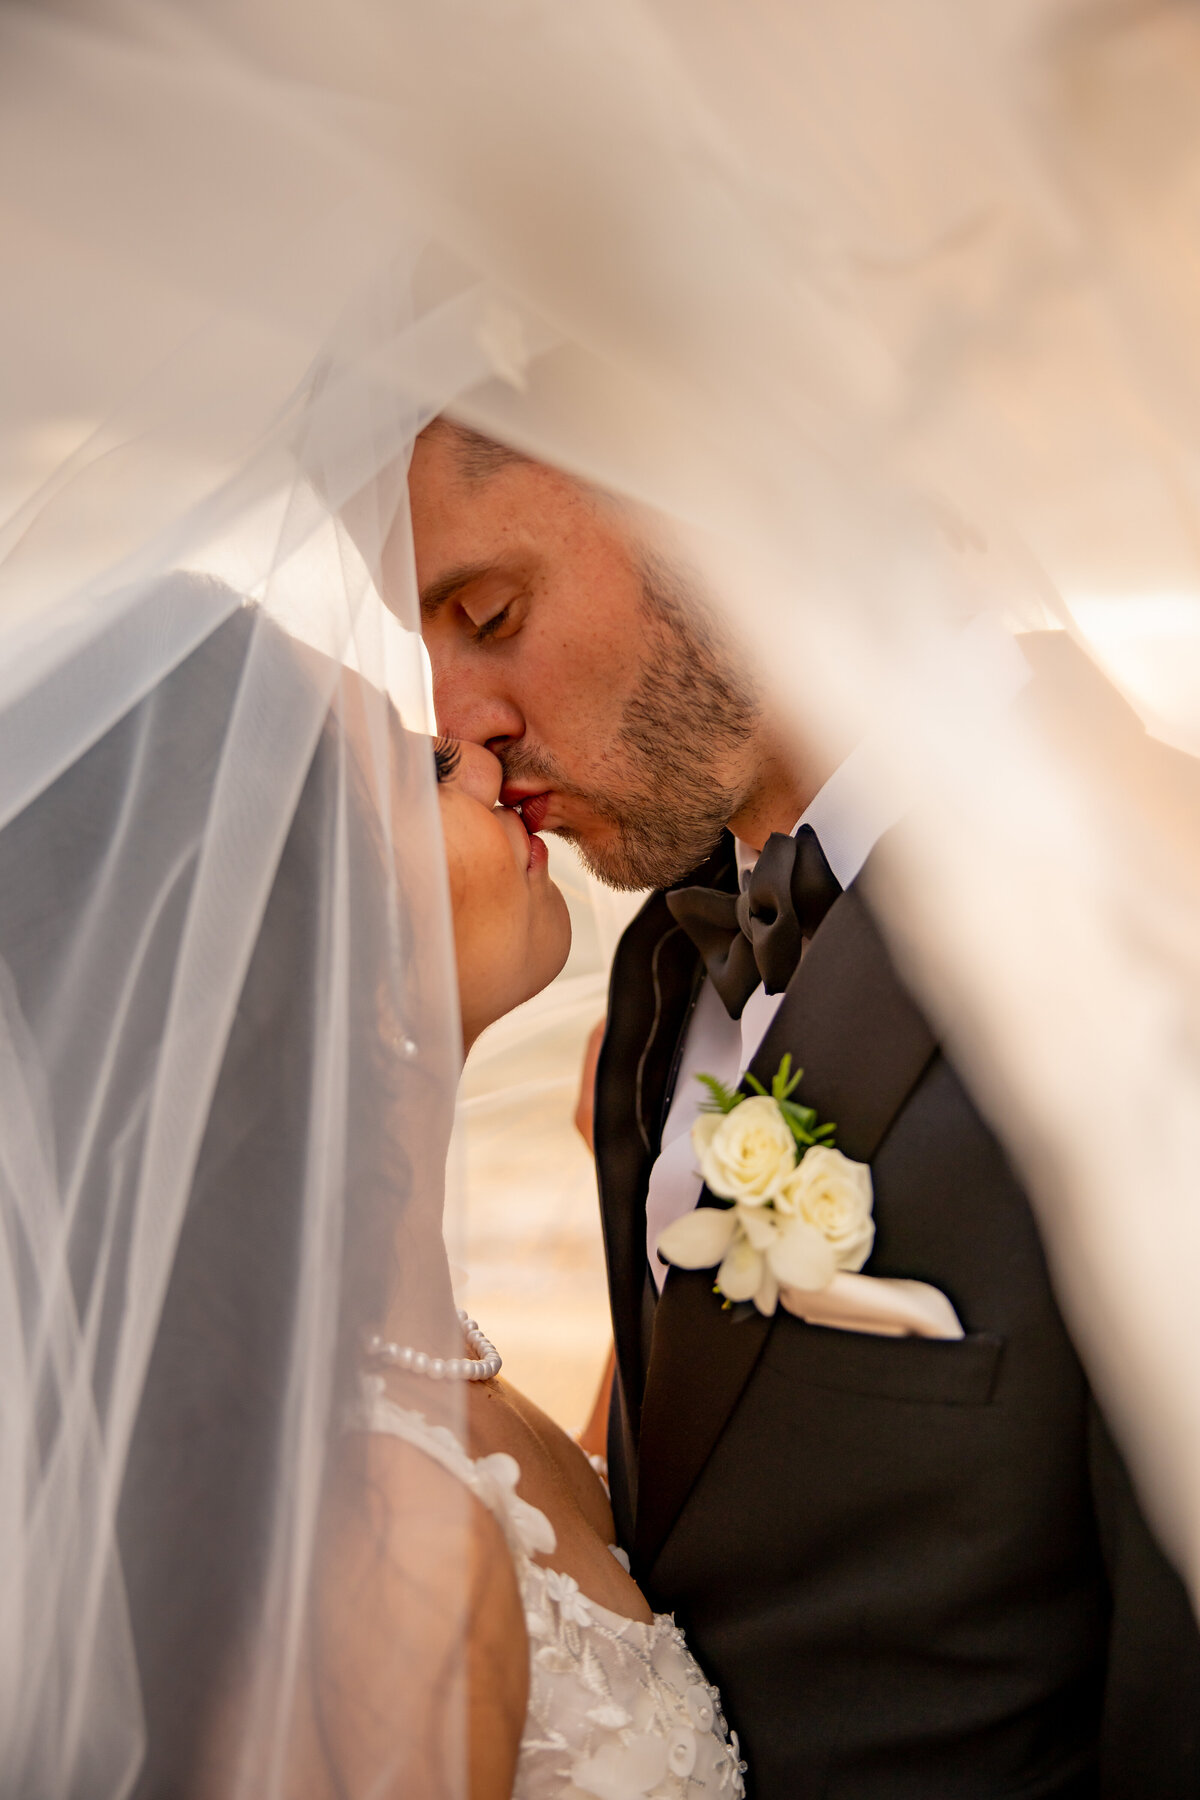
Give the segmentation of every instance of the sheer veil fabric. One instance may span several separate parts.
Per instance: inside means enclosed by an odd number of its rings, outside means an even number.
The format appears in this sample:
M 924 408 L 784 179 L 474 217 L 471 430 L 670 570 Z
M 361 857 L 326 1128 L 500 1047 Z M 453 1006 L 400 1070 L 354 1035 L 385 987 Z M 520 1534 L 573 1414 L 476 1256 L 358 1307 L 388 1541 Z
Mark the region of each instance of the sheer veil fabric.
M 858 0 L 834 8 L 772 0 L 449 0 L 59 1 L 0 12 L 4 417 L 0 432 L 0 1333 L 0 1761 L 7 1791 L 37 1797 L 165 1792 L 182 1766 L 227 1794 L 298 1794 L 297 1744 L 348 1793 L 376 1792 L 385 1771 L 348 1768 L 322 1674 L 321 1508 L 338 1460 L 337 1410 L 362 1330 L 417 1331 L 422 1293 L 445 1277 L 438 1230 L 457 1054 L 448 923 L 422 707 L 390 712 L 387 688 L 420 694 L 403 476 L 415 431 L 441 408 L 616 492 L 694 573 L 806 742 L 879 741 L 875 778 L 914 800 L 880 904 L 891 941 L 1034 1192 L 1067 1311 L 1157 1521 L 1196 1594 L 1200 1578 L 1200 1331 L 1191 1273 L 1200 1257 L 1200 972 L 1195 784 L 1084 683 L 1053 718 L 979 704 L 1015 627 L 1053 623 L 1104 648 L 1145 625 L 1170 654 L 1129 696 L 1157 736 L 1200 752 L 1200 614 L 1196 490 L 1200 23 L 1183 4 Z M 463 1616 L 462 1562 L 439 1570 L 445 1619 Z M 422 1716 L 421 1671 L 410 1666 L 395 1729 Z M 453 1691 L 438 1701 L 444 1747 L 462 1739 Z M 465 1777 L 447 1749 L 437 1779 L 453 1795 Z

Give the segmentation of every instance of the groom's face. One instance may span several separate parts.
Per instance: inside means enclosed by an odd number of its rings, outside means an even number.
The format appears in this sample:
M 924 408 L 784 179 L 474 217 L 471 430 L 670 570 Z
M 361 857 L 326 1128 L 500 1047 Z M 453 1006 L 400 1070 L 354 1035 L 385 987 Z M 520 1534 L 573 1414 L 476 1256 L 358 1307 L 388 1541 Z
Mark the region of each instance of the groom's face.
M 503 802 L 521 806 L 528 829 L 556 831 L 572 840 L 598 876 L 621 888 L 665 885 L 678 880 L 707 855 L 753 777 L 754 702 L 714 647 L 711 634 L 661 566 L 641 547 L 616 503 L 558 472 L 438 425 L 417 441 L 410 477 L 413 531 L 425 637 L 433 667 L 439 728 L 493 750 L 504 766 Z

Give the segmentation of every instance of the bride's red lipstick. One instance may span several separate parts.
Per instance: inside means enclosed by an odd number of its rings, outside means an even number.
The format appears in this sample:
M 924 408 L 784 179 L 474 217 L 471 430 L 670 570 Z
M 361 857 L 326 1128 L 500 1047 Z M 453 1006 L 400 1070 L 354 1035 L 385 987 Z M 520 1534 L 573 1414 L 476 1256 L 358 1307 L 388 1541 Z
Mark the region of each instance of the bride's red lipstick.
M 520 806 L 515 804 L 507 805 L 502 803 L 498 810 L 502 813 L 507 812 L 514 818 L 527 846 L 526 873 L 531 872 L 534 868 L 548 864 L 548 850 L 544 840 L 531 831 L 524 818 Z

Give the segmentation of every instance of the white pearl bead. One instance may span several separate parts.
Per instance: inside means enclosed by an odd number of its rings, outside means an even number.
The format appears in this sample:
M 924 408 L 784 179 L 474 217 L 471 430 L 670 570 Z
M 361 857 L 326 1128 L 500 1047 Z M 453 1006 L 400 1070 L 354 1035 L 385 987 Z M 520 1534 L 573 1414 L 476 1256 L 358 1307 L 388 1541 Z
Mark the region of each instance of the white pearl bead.
M 714 1717 L 713 1708 L 705 1689 L 695 1684 L 690 1684 L 687 1690 L 686 1697 L 688 1708 L 693 1724 L 701 1730 L 711 1730 Z
M 475 1353 L 470 1357 L 464 1356 L 444 1359 L 430 1356 L 411 1347 L 385 1340 L 378 1334 L 371 1334 L 363 1340 L 367 1355 L 392 1363 L 402 1369 L 434 1379 L 480 1381 L 495 1378 L 502 1366 L 502 1358 L 491 1341 L 460 1308 L 458 1314 L 467 1346 Z
M 668 1744 L 668 1765 L 673 1773 L 681 1777 L 688 1777 L 694 1768 L 697 1757 L 697 1746 L 694 1732 L 685 1727 L 678 1727 L 671 1734 Z

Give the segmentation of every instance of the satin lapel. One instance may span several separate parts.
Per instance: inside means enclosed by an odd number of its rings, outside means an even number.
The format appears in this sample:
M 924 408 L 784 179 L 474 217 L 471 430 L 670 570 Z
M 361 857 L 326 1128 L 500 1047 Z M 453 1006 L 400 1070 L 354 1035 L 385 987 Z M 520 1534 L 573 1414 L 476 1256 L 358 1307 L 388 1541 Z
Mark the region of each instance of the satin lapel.
M 837 1145 L 853 1159 L 869 1162 L 937 1046 L 928 1025 L 899 982 L 884 945 L 855 885 L 835 903 L 812 941 L 750 1069 L 767 1086 L 786 1051 L 806 1073 L 796 1096 L 838 1125 Z M 775 1320 L 755 1315 L 733 1321 L 712 1291 L 712 1273 L 671 1270 L 658 1307 L 642 1411 L 636 1537 L 637 1567 L 648 1572 L 748 1381 Z
M 648 1571 L 744 1389 L 774 1321 L 756 1313 L 733 1320 L 713 1291 L 713 1272 L 670 1269 L 656 1312 L 651 1357 L 642 1406 L 635 1539 L 635 1573 Z M 711 1199 L 704 1190 L 700 1203 Z
M 858 882 L 833 906 L 815 937 L 752 1063 L 751 1072 L 768 1087 L 785 1053 L 805 1072 L 795 1097 L 837 1124 L 837 1148 L 853 1159 L 869 1163 L 937 1046 L 930 1027 L 897 976 L 884 943 L 860 894 L 861 880 L 870 880 L 874 857 Z
M 684 1025 L 697 984 L 700 960 L 690 940 L 669 914 L 662 894 L 654 894 L 631 923 L 617 948 L 610 986 L 608 1023 L 597 1071 L 595 1103 L 596 1164 L 617 1357 L 632 1428 L 635 1432 L 645 1374 L 642 1358 L 642 1307 L 647 1268 L 645 1202 L 650 1170 L 659 1149 L 664 1111 Z M 725 844 L 693 878 L 711 884 L 729 878 L 733 865 L 731 849 Z

